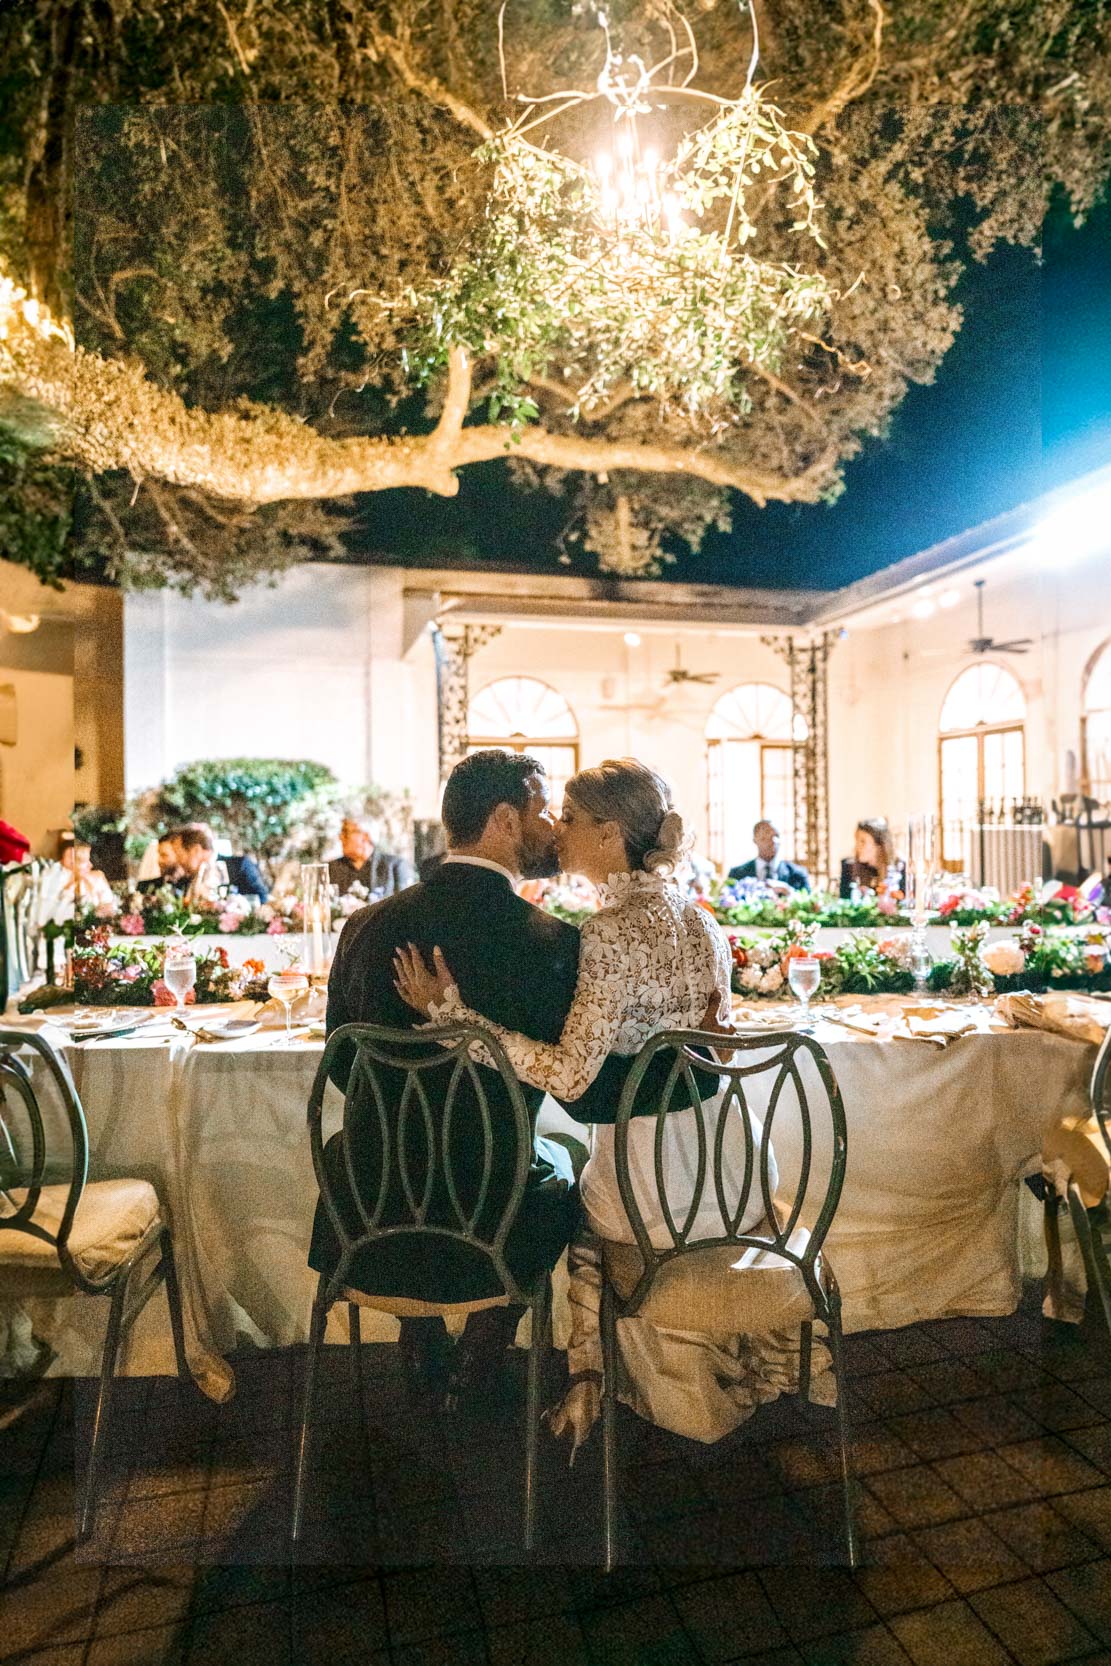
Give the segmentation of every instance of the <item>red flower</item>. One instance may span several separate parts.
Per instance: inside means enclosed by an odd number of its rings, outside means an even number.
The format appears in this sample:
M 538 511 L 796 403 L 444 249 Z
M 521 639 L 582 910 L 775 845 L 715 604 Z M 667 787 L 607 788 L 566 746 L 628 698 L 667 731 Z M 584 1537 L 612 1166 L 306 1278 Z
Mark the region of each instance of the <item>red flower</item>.
M 154 1005 L 159 1007 L 176 1006 L 176 999 L 172 992 L 168 989 L 163 980 L 159 979 L 153 982 L 151 987 Z M 194 992 L 191 988 L 185 995 L 185 1004 L 193 1004 L 195 999 Z
M 945 918 L 957 911 L 960 905 L 960 898 L 958 894 L 953 894 L 941 905 L 938 911 L 941 917 Z

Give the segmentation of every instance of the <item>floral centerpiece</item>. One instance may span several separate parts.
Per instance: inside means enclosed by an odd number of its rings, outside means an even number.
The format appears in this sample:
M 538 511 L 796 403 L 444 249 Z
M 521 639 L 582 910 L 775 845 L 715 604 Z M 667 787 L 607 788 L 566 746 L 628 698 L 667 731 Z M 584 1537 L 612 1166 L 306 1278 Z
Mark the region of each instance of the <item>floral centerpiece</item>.
M 975 994 L 982 997 L 1022 989 L 1038 992 L 1054 988 L 1094 991 L 1111 990 L 1111 967 L 1093 952 L 1093 945 L 1076 936 L 1047 931 L 1031 921 L 1014 938 L 987 944 L 988 925 L 984 921 L 953 929 L 953 953 L 931 969 L 927 981 L 931 992 L 957 997 Z M 819 1000 L 839 995 L 909 993 L 914 987 L 913 946 L 908 933 L 883 940 L 858 932 L 832 951 L 815 953 L 820 966 Z M 814 928 L 795 927 L 773 936 L 754 937 L 728 932 L 733 960 L 733 991 L 748 997 L 787 997 L 787 973 L 791 955 L 809 952 Z
M 167 944 L 163 942 L 148 946 L 112 944 L 109 928 L 102 924 L 80 934 L 73 948 L 73 991 L 62 991 L 49 986 L 35 991 L 20 1004 L 21 1013 L 69 1000 L 92 1006 L 175 1006 L 175 999 L 162 980 Z M 249 959 L 237 967 L 231 965 L 227 951 L 220 945 L 196 954 L 196 982 L 186 1001 L 197 1004 L 267 999 L 267 972 L 262 961 Z
M 186 903 L 170 885 L 140 894 L 124 886 L 114 886 L 115 908 L 105 903 L 95 911 L 86 911 L 57 930 L 70 942 L 104 924 L 120 936 L 145 936 L 262 935 L 279 936 L 303 930 L 301 899 L 293 893 L 275 895 L 265 903 L 237 894 L 198 903 Z M 349 916 L 376 897 L 356 881 L 342 897 L 333 895 L 331 930 L 336 934 Z

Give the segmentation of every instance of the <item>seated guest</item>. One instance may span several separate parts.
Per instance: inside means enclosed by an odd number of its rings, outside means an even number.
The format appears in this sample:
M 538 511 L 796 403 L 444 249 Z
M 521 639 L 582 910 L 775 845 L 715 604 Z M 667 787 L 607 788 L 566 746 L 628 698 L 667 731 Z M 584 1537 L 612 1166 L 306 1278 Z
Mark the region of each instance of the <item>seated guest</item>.
M 176 830 L 168 836 L 180 869 L 180 878 L 175 882 L 185 904 L 210 906 L 219 902 L 221 888 L 227 886 L 228 878 L 225 866 L 216 857 L 214 836 L 204 824 L 193 823 Z
M 339 896 L 344 896 L 353 884 L 358 883 L 370 894 L 375 892 L 388 897 L 414 884 L 413 873 L 404 858 L 377 849 L 365 823 L 356 817 L 346 817 L 340 829 L 342 856 L 329 862 L 329 877 Z
M 842 898 L 851 898 L 854 886 L 859 891 L 869 890 L 875 892 L 896 889 L 906 894 L 906 865 L 897 857 L 893 836 L 885 818 L 864 818 L 857 823 L 854 842 L 854 856 L 842 860 L 839 891 Z
M 143 856 L 135 889 L 142 894 L 151 893 L 167 886 L 177 889 L 184 878 L 172 835 L 167 834 L 148 847 Z
M 93 868 L 91 846 L 66 834 L 61 836 L 59 862 L 45 871 L 42 882 L 39 906 L 39 923 L 71 921 L 78 906 L 82 912 L 116 908 L 117 900 L 103 871 Z
M 735 880 L 756 879 L 778 894 L 785 895 L 792 890 L 811 890 L 810 879 L 806 869 L 779 856 L 780 832 L 770 820 L 762 819 L 753 826 L 753 839 L 757 853 L 756 857 L 731 869 L 728 877 Z
M 231 889 L 243 896 L 253 896 L 260 903 L 267 902 L 269 895 L 269 889 L 254 858 L 247 854 L 224 856 L 223 862 Z
M 476 752 L 456 766 L 445 788 L 442 812 L 450 850 L 426 881 L 356 912 L 343 927 L 329 980 L 327 1031 L 355 1022 L 410 1029 L 420 1021 L 394 987 L 394 954 L 411 941 L 429 957 L 435 944 L 448 955 L 463 997 L 493 1019 L 549 1044 L 558 1041 L 575 993 L 579 954 L 579 929 L 527 903 L 513 888 L 521 878 L 552 877 L 558 870 L 554 826 L 548 811 L 548 783 L 541 763 L 528 756 L 492 749 Z M 495 1273 L 464 1246 L 443 1239 L 397 1235 L 365 1248 L 345 1275 L 348 1284 L 370 1293 L 443 1304 L 470 1302 L 499 1292 Z M 564 1146 L 535 1136 L 524 1201 L 506 1240 L 504 1256 L 516 1279 L 527 1282 L 555 1264 L 578 1224 L 579 1205 L 574 1173 Z M 516 1153 L 516 1137 L 503 1084 L 492 1074 L 485 1079 L 496 1145 L 489 1182 L 482 1181 L 483 1142 L 461 1102 L 453 1119 L 456 1183 L 465 1188 L 487 1186 L 486 1226 L 492 1226 L 505 1202 Z M 498 1306 L 470 1316 L 454 1369 L 458 1391 L 475 1390 L 513 1339 L 521 1310 Z M 383 1156 L 378 1108 L 357 1097 L 346 1113 L 353 1169 L 375 1195 Z M 409 1363 L 430 1376 L 444 1367 L 448 1344 L 441 1319 L 402 1319 L 402 1347 Z M 583 1122 L 611 1119 L 632 1060 L 610 1057 L 570 1115 Z M 330 1217 L 318 1203 L 308 1263 L 330 1277 L 337 1268 L 340 1248 Z M 354 1215 L 340 1135 L 324 1147 L 339 1210 Z M 652 1106 L 662 1093 L 668 1070 L 647 1071 L 636 1103 Z M 347 1091 L 353 1051 L 340 1052 L 332 1074 L 337 1086 Z M 400 1184 L 383 1211 L 384 1224 L 405 1219 Z M 522 1086 L 533 1129 L 544 1091 Z M 404 1076 L 383 1074 L 383 1091 L 400 1097 Z M 438 1085 L 426 1075 L 426 1093 L 436 1115 Z

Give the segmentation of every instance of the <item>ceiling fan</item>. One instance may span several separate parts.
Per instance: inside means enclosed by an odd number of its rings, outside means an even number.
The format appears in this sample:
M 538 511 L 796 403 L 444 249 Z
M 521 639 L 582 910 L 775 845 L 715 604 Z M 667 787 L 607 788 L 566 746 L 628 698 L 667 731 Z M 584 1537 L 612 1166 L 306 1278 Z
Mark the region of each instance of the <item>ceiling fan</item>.
M 997 641 L 984 633 L 983 607 L 985 580 L 980 578 L 973 583 L 977 593 L 977 636 L 967 643 L 968 650 L 975 654 L 1002 653 L 1026 653 L 1034 644 L 1033 639 L 1026 638 Z
M 718 680 L 720 673 L 716 671 L 697 673 L 683 667 L 681 662 L 680 649 L 677 642 L 676 647 L 676 665 L 665 673 L 667 685 L 693 684 L 711 685 Z

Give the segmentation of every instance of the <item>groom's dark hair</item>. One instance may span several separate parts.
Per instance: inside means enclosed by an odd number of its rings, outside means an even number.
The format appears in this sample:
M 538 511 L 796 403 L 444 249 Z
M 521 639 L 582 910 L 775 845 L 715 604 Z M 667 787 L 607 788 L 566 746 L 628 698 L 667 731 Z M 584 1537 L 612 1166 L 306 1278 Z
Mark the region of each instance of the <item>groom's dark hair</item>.
M 531 755 L 493 748 L 479 751 L 465 758 L 453 769 L 444 788 L 441 815 L 449 847 L 472 844 L 480 838 L 490 816 L 499 804 L 507 803 L 523 813 L 529 801 L 528 783 L 531 778 L 545 775 L 543 764 Z

